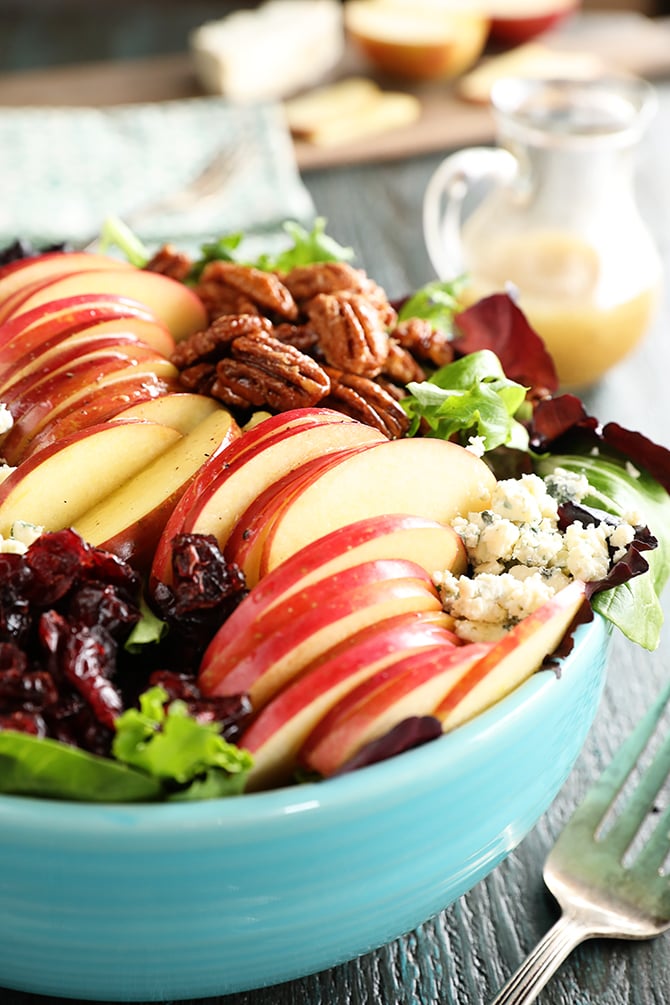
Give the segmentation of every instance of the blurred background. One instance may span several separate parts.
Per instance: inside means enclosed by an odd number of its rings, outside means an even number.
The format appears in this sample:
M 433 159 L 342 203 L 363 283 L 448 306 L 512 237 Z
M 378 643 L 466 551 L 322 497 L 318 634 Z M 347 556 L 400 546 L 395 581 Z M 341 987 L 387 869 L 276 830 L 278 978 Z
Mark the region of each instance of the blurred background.
M 188 32 L 208 20 L 222 17 L 234 10 L 258 7 L 254 2 L 230 3 L 223 0 L 94 0 L 0 0 L 0 72 L 110 59 L 129 59 L 146 55 L 186 52 Z M 584 10 L 633 10 L 652 16 L 670 15 L 670 0 L 584 0 Z

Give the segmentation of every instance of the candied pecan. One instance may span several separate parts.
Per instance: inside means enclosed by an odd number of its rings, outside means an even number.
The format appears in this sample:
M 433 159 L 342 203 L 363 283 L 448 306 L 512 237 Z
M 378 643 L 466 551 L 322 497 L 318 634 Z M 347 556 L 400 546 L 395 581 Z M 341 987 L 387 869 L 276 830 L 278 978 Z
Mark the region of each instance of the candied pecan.
M 186 280 L 192 268 L 192 262 L 188 255 L 179 251 L 174 245 L 168 243 L 159 248 L 144 268 L 148 271 L 160 273 L 181 282 Z
M 245 400 L 246 404 L 258 407 L 267 406 L 278 411 L 311 406 L 320 401 L 330 390 L 330 380 L 320 365 L 311 358 L 291 345 L 282 342 L 268 334 L 252 336 L 241 336 L 232 343 L 232 357 L 221 359 L 217 365 L 217 384 Z
M 332 261 L 315 263 L 295 267 L 283 277 L 283 281 L 297 302 L 303 304 L 318 294 L 348 291 L 363 294 L 377 306 L 388 303 L 385 291 L 361 269 L 357 269 L 345 262 Z
M 389 378 L 395 383 L 403 386 L 412 381 L 420 382 L 426 380 L 426 374 L 420 365 L 411 353 L 392 338 L 390 338 L 389 353 L 384 364 L 383 375 Z
M 319 294 L 308 303 L 308 314 L 310 323 L 318 334 L 319 347 L 327 363 L 339 369 L 373 378 L 382 370 L 389 351 L 389 339 L 384 325 L 376 308 L 360 294 L 342 292 L 333 294 Z
M 321 402 L 321 406 L 335 409 L 379 430 L 390 439 L 402 438 L 409 427 L 409 419 L 397 400 L 384 388 L 374 380 L 338 370 L 330 367 L 325 367 L 326 372 L 331 382 L 331 393 Z
M 201 363 L 215 361 L 226 353 L 228 345 L 240 335 L 251 335 L 261 331 L 271 332 L 272 328 L 271 321 L 255 314 L 239 314 L 237 315 L 224 315 L 216 318 L 206 330 L 196 332 L 177 344 L 170 360 L 180 369 L 190 367 L 197 362 Z
M 209 319 L 214 320 L 223 315 L 233 315 L 242 314 L 261 315 L 260 309 L 250 298 L 229 287 L 218 282 L 201 280 L 194 289 L 204 305 Z
M 216 368 L 214 363 L 198 363 L 181 371 L 179 378 L 180 384 L 189 391 L 202 394 L 206 394 L 210 393 L 211 387 L 216 378 Z
M 452 344 L 447 334 L 436 329 L 427 320 L 419 318 L 411 318 L 397 323 L 390 332 L 390 336 L 406 349 L 416 358 L 430 362 L 439 368 L 453 361 L 454 355 Z
M 207 264 L 202 273 L 200 282 L 195 288 L 196 292 L 205 300 L 200 288 L 212 285 L 232 289 L 236 294 L 244 296 L 259 308 L 289 320 L 295 320 L 298 316 L 298 308 L 292 295 L 276 274 L 237 263 L 216 260 Z
M 273 336 L 283 342 L 291 344 L 303 352 L 310 354 L 314 354 L 318 348 L 318 336 L 315 330 L 308 325 L 296 325 L 288 323 L 284 323 L 274 326 L 272 332 Z

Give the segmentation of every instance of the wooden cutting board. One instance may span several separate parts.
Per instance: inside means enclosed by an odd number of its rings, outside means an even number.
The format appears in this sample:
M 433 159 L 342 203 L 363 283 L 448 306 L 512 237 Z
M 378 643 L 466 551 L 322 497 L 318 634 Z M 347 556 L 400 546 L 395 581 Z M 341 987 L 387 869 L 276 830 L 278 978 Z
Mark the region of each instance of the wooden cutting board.
M 202 94 L 193 72 L 189 55 L 184 53 L 142 59 L 59 67 L 0 75 L 0 107 L 35 105 L 66 106 L 86 105 L 107 106 L 133 102 L 160 101 L 198 96 Z M 380 161 L 489 141 L 493 138 L 493 123 L 488 109 L 462 101 L 456 95 L 452 84 L 440 83 L 410 88 L 396 81 L 375 77 L 353 52 L 348 52 L 333 79 L 354 73 L 366 73 L 384 87 L 410 90 L 420 98 L 421 117 L 410 126 L 336 146 L 319 148 L 300 141 L 295 144 L 298 166 L 304 171 L 346 164 Z M 580 15 L 562 29 L 542 38 L 542 43 L 557 49 L 592 52 L 613 67 L 651 78 L 670 77 L 670 19 L 651 19 L 639 14 L 606 12 Z

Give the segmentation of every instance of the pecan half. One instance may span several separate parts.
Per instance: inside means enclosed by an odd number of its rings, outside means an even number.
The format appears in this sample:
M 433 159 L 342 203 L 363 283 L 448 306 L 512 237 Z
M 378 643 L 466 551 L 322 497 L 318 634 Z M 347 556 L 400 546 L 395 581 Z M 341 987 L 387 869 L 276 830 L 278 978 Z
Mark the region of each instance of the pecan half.
M 212 385 L 216 377 L 216 368 L 214 363 L 197 363 L 182 370 L 179 376 L 179 381 L 182 386 L 188 390 L 196 393 L 205 394 L 210 394 Z
M 267 319 L 254 314 L 242 314 L 238 315 L 223 315 L 214 320 L 207 330 L 196 332 L 176 345 L 170 360 L 179 368 L 189 367 L 198 362 L 214 361 L 223 355 L 232 341 L 242 335 L 251 335 L 272 330 L 271 322 Z
M 315 405 L 330 391 L 330 380 L 322 367 L 311 358 L 291 345 L 282 342 L 268 334 L 250 336 L 239 336 L 231 345 L 232 355 L 219 361 L 216 367 L 217 380 L 213 393 L 219 396 L 223 387 L 246 403 L 258 407 L 266 406 L 278 411 Z
M 412 381 L 422 382 L 427 378 L 423 369 L 411 353 L 392 338 L 390 338 L 389 352 L 383 367 L 383 375 L 389 378 L 396 384 L 403 386 Z
M 276 274 L 237 263 L 217 260 L 206 264 L 195 290 L 205 302 L 207 297 L 212 298 L 215 290 L 218 286 L 223 299 L 224 289 L 232 291 L 238 297 L 242 296 L 259 309 L 289 320 L 295 320 L 298 316 L 298 308 L 292 295 Z
M 165 244 L 158 250 L 144 267 L 148 271 L 160 273 L 181 282 L 186 280 L 191 270 L 192 264 L 190 257 L 179 251 L 173 244 Z
M 379 430 L 390 439 L 401 438 L 409 427 L 409 419 L 399 403 L 389 392 L 375 381 L 358 375 L 344 372 L 330 367 L 325 367 L 331 382 L 330 394 L 322 400 L 321 405 L 335 409 Z
M 283 277 L 283 281 L 297 302 L 304 303 L 319 294 L 346 291 L 361 293 L 377 305 L 388 301 L 383 289 L 362 270 L 343 262 L 334 261 L 307 264 L 295 267 Z
M 376 308 L 363 295 L 347 292 L 330 294 L 319 294 L 308 303 L 307 310 L 310 324 L 317 333 L 319 347 L 327 363 L 341 370 L 373 378 L 382 370 L 389 351 L 389 339 L 383 322 Z
M 436 329 L 426 319 L 412 318 L 397 323 L 388 334 L 416 358 L 430 362 L 439 368 L 453 361 L 454 355 L 452 344 L 447 334 Z

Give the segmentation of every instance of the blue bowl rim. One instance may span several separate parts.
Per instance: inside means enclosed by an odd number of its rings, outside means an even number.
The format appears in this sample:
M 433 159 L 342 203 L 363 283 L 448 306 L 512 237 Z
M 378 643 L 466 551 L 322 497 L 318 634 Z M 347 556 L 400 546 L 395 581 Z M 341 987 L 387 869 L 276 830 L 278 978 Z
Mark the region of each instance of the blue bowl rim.
M 255 826 L 289 815 L 313 815 L 326 810 L 336 813 L 358 806 L 367 807 L 396 796 L 406 784 L 414 787 L 419 779 L 429 786 L 450 764 L 467 759 L 469 750 L 491 743 L 513 726 L 517 718 L 540 714 L 545 701 L 550 700 L 551 683 L 559 681 L 554 668 L 537 672 L 508 695 L 467 723 L 435 740 L 373 765 L 323 781 L 287 786 L 274 790 L 227 798 L 179 803 L 90 803 L 13 795 L 0 795 L 0 814 L 5 832 L 13 825 L 50 830 L 54 838 L 57 832 L 99 833 L 104 829 L 162 832 L 171 825 L 178 831 L 199 830 L 210 825 L 218 829 Z M 591 646 L 606 648 L 612 626 L 596 613 L 593 620 L 577 629 L 574 646 L 569 654 L 560 660 L 560 681 L 568 683 L 573 675 L 579 672 L 583 653 Z

